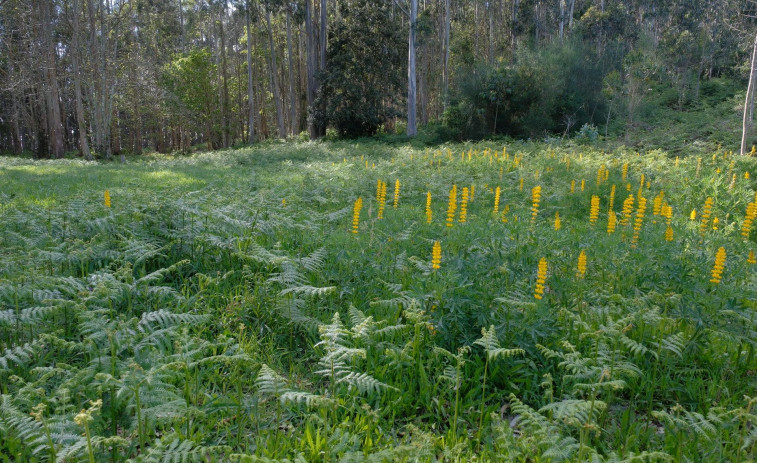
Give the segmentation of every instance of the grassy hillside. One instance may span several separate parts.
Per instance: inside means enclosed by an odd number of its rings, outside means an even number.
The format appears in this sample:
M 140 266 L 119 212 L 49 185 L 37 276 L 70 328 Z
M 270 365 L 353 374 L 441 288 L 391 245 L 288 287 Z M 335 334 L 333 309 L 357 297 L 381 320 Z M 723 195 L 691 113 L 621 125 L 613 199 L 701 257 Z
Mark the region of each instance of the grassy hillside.
M 122 165 L 0 159 L 0 461 L 310 461 L 510 461 L 514 462 L 749 461 L 757 456 L 755 301 L 756 161 L 719 151 L 679 159 L 662 151 L 604 153 L 581 147 L 484 143 L 425 148 L 399 144 L 343 143 L 274 144 L 183 158 L 149 157 Z

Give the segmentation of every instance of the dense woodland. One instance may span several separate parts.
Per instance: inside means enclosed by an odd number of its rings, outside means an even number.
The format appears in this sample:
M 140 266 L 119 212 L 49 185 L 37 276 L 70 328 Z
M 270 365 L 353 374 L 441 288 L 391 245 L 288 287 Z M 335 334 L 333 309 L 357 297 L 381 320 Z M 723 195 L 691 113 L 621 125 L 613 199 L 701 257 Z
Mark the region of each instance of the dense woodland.
M 216 149 L 259 140 L 307 134 L 313 140 L 333 129 L 336 136 L 355 137 L 382 132 L 416 134 L 417 127 L 429 126 L 444 139 L 472 139 L 501 134 L 525 138 L 573 134 L 589 123 L 602 134 L 627 134 L 643 126 L 643 101 L 654 90 L 662 103 L 678 111 L 690 110 L 721 87 L 707 86 L 714 79 L 726 79 L 729 93 L 745 92 L 753 43 L 755 3 L 748 0 L 427 0 L 307 0 L 301 1 L 177 0 L 3 0 L 0 11 L 0 150 L 17 154 L 28 151 L 39 157 L 62 157 L 71 151 L 88 158 L 142 153 L 145 149 L 166 152 L 202 147 Z

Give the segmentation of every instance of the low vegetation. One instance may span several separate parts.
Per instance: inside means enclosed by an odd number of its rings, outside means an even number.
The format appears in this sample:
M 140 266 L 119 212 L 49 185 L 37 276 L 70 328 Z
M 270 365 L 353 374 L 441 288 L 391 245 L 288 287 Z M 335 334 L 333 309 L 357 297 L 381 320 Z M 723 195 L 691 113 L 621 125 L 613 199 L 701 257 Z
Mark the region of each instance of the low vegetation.
M 253 148 L 176 158 L 153 156 L 121 165 L 0 158 L 0 451 L 2 462 L 167 462 L 190 461 L 290 462 L 489 461 L 533 462 L 752 461 L 757 455 L 755 308 L 757 288 L 753 223 L 757 214 L 754 160 L 719 149 L 689 156 L 618 149 L 606 154 L 587 145 L 487 142 L 427 148 L 369 143 L 269 143 Z

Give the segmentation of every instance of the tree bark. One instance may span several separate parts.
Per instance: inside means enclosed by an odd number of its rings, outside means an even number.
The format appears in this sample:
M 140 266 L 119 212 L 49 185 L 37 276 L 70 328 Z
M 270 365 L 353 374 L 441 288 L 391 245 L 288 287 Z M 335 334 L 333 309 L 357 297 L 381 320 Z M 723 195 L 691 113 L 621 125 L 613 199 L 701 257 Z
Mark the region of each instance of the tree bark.
M 90 151 L 87 138 L 87 124 L 86 126 L 82 100 L 81 83 L 81 76 L 79 64 L 79 36 L 80 32 L 79 9 L 79 0 L 73 0 L 73 30 L 72 59 L 75 89 L 76 111 L 76 116 L 78 127 L 80 148 L 85 159 L 89 161 L 94 159 Z
M 51 10 L 51 0 L 42 0 L 40 3 L 40 11 L 42 18 L 42 27 L 46 59 L 44 72 L 45 82 L 45 95 L 47 114 L 47 125 L 49 141 L 49 154 L 55 158 L 62 158 L 64 155 L 63 130 L 60 107 L 60 99 L 57 79 L 55 46 L 52 36 L 53 24 Z
M 307 122 L 309 135 L 311 140 L 318 138 L 318 131 L 312 113 L 313 107 L 315 100 L 316 84 L 315 75 L 317 71 L 316 66 L 316 53 L 315 40 L 313 26 L 313 8 L 311 0 L 305 0 L 305 10 L 306 34 L 307 42 L 306 46 L 307 52 L 307 101 L 308 111 Z
M 755 62 L 757 59 L 757 37 L 756 35 L 753 50 L 750 69 L 750 76 L 745 101 L 742 128 L 742 135 L 740 151 L 742 155 L 746 154 L 747 137 L 752 127 L 752 114 L 754 102 L 755 82 Z
M 274 46 L 273 33 L 271 23 L 271 15 L 270 10 L 266 8 L 266 18 L 268 29 L 270 56 L 270 81 L 273 97 L 275 102 L 277 122 L 278 134 L 279 138 L 285 138 L 286 134 L 283 111 L 283 107 L 279 85 L 277 66 L 276 51 Z
M 446 112 L 449 102 L 449 69 L 450 47 L 450 24 L 451 6 L 450 4 L 451 0 L 445 0 L 445 6 L 444 41 L 443 74 L 443 90 L 443 108 Z
M 255 120 L 254 116 L 255 112 L 253 89 L 253 82 L 252 51 L 252 39 L 250 21 L 250 4 L 248 0 L 245 10 L 245 15 L 247 31 L 247 55 L 248 77 L 248 102 L 249 106 L 248 125 L 248 144 L 252 145 L 255 140 L 255 130 L 254 128 Z
M 417 0 L 410 0 L 410 18 L 408 54 L 408 94 L 407 137 L 414 137 L 417 135 L 416 116 L 416 68 L 415 31 L 417 16 Z
M 288 7 L 286 11 L 287 46 L 288 50 L 288 63 L 289 85 L 290 115 L 290 121 L 291 135 L 295 135 L 300 132 L 297 118 L 295 93 L 294 69 L 292 47 L 292 42 L 290 14 Z

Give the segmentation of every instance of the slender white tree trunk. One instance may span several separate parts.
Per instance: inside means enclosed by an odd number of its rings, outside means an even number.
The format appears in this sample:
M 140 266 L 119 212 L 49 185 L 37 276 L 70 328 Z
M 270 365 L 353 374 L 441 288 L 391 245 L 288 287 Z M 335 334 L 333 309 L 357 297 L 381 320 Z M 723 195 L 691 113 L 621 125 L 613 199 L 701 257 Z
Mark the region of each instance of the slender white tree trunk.
M 81 78 L 79 62 L 79 36 L 80 32 L 79 11 L 79 0 L 73 0 L 73 33 L 72 58 L 74 78 L 76 107 L 76 115 L 79 133 L 79 140 L 82 153 L 86 160 L 94 160 L 90 151 L 87 139 L 87 126 L 84 119 L 84 112 L 82 100 L 81 82 Z
M 417 15 L 417 0 L 410 0 L 410 17 L 409 40 L 408 65 L 408 104 L 407 127 L 407 133 L 408 137 L 413 137 L 417 135 L 416 116 L 416 67 L 415 44 L 415 31 Z
M 286 138 L 286 133 L 283 112 L 283 106 L 281 98 L 278 77 L 276 53 L 274 45 L 273 34 L 271 23 L 271 17 L 270 10 L 266 9 L 266 18 L 268 29 L 270 53 L 271 57 L 270 65 L 271 77 L 271 83 L 272 91 L 275 102 L 278 131 L 279 138 Z
M 756 35 L 753 50 L 750 69 L 750 76 L 745 101 L 742 128 L 742 136 L 740 154 L 746 154 L 747 137 L 752 127 L 752 116 L 754 101 L 755 84 L 754 80 L 755 76 L 755 62 L 757 59 L 757 37 Z
M 253 90 L 253 74 L 252 59 L 251 55 L 252 51 L 252 40 L 249 10 L 250 6 L 248 1 L 245 10 L 245 15 L 247 31 L 247 55 L 248 77 L 248 96 L 249 104 L 248 127 L 248 144 L 253 144 L 255 140 L 254 119 L 255 110 Z

